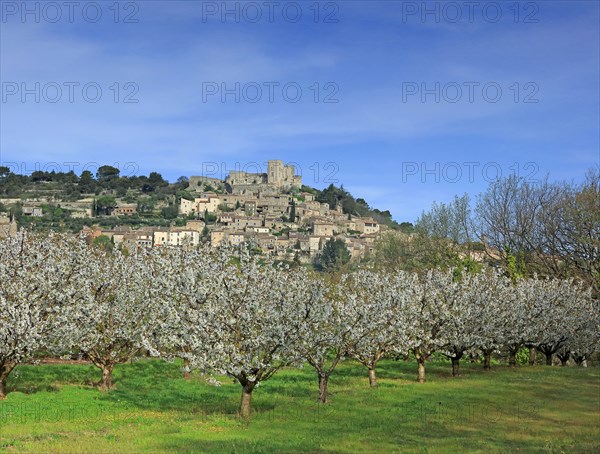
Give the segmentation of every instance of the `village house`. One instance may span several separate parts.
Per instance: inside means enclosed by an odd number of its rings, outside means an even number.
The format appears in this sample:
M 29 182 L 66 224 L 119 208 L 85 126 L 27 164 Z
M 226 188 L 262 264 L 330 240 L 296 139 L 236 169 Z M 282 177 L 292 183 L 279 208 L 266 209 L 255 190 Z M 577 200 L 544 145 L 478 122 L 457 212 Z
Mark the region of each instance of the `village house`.
M 194 200 L 188 200 L 184 198 L 181 198 L 179 210 L 180 214 L 185 215 L 193 214 L 200 215 L 206 212 L 211 214 L 216 213 L 221 202 L 220 197 L 213 193 L 209 194 L 206 194 L 202 197 L 194 198 Z
M 154 246 L 181 246 L 185 245 L 190 246 L 195 246 L 199 244 L 200 240 L 200 235 L 198 231 L 189 229 L 177 228 L 169 228 L 167 229 L 158 229 L 153 232 L 153 240 Z
M 153 231 L 135 231 L 133 232 L 124 234 L 118 243 L 115 236 L 113 236 L 114 242 L 116 244 L 120 244 L 128 248 L 136 247 L 149 248 L 153 246 Z
M 199 233 L 203 233 L 205 226 L 206 228 L 206 224 L 204 221 L 200 220 L 188 220 L 186 223 L 186 229 L 195 231 Z
M 365 244 L 363 240 L 355 238 L 344 238 L 345 244 L 350 253 L 352 258 L 355 258 L 363 256 L 365 251 Z
M 245 242 L 246 238 L 244 233 L 242 232 L 232 232 L 227 235 L 227 240 L 229 245 L 234 246 L 238 246 L 243 243 Z
M 122 216 L 133 215 L 137 213 L 137 205 L 119 205 L 112 211 L 111 215 L 114 216 Z
M 359 218 L 355 220 L 356 230 L 367 235 L 379 233 L 380 229 L 379 223 L 371 218 Z
M 302 192 L 301 195 L 305 202 L 310 202 L 314 201 L 314 196 L 312 193 L 306 192 Z
M 243 230 L 249 227 L 263 227 L 263 219 L 259 217 L 235 216 L 232 223 L 236 230 Z
M 244 205 L 244 212 L 246 216 L 248 216 L 252 217 L 257 215 L 258 209 L 257 201 L 253 200 L 249 201 L 246 201 Z
M 261 233 L 269 233 L 270 231 L 271 230 L 267 227 L 261 226 L 250 226 L 246 227 L 246 229 L 247 232 Z
M 218 222 L 225 225 L 234 224 L 235 216 L 234 214 L 230 213 L 223 213 L 225 214 L 221 214 L 218 218 Z
M 22 209 L 22 214 L 25 216 L 38 217 L 42 217 L 43 215 L 43 210 L 41 207 L 31 206 L 23 206 Z
M 317 255 L 322 248 L 322 237 L 316 236 L 310 236 L 309 239 L 309 252 L 311 256 L 313 256 Z
M 265 253 L 271 253 L 271 251 L 274 251 L 277 239 L 275 236 L 268 233 L 248 233 L 246 236 L 247 239 L 253 246 L 258 247 Z
M 277 250 L 278 251 L 282 253 L 286 253 L 287 249 L 291 249 L 293 246 L 292 242 L 289 238 L 288 236 L 283 236 L 283 235 L 279 237 L 275 237 L 275 246 Z
M 335 232 L 335 226 L 332 222 L 319 218 L 315 218 L 312 222 L 312 231 L 313 235 L 320 236 L 324 236 L 329 237 L 334 236 Z
M 353 219 L 349 219 L 351 220 L 345 220 L 343 224 L 345 229 L 348 231 L 353 232 L 358 232 L 356 226 L 356 221 Z
M 306 238 L 298 239 L 296 243 L 297 244 L 299 245 L 299 250 L 304 253 L 309 253 L 310 255 L 311 250 L 311 246 L 309 238 L 308 237 Z M 295 249 L 295 244 L 294 247 Z

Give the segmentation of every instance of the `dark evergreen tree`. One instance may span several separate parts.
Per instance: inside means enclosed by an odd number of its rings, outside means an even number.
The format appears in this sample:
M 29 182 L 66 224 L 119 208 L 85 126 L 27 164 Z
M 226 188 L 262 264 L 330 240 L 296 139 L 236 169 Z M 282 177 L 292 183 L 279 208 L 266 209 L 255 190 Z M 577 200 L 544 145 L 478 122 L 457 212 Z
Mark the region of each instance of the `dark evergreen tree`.
M 317 257 L 315 262 L 315 266 L 319 271 L 329 272 L 337 270 L 349 262 L 352 257 L 343 240 L 339 239 L 330 239 L 325 244 L 322 251 Z

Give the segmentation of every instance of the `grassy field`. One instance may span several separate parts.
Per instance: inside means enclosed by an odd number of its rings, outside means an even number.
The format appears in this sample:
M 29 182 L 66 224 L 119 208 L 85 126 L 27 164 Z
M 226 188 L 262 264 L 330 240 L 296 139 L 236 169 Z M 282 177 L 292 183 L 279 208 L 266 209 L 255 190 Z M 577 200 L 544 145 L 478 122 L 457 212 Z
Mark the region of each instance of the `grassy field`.
M 11 393 L 0 405 L 0 449 L 7 452 L 98 453 L 183 452 L 281 452 L 454 453 L 471 452 L 494 453 L 600 453 L 600 368 L 521 367 L 514 369 L 498 366 L 490 373 L 484 373 L 479 365 L 463 364 L 461 378 L 451 378 L 449 364 L 437 363 L 428 365 L 428 382 L 422 385 L 415 383 L 416 363 L 386 361 L 379 367 L 379 388 L 369 389 L 365 369 L 351 362 L 343 363 L 330 379 L 331 403 L 323 405 L 316 404 L 317 390 L 316 376 L 311 368 L 285 370 L 255 390 L 253 404 L 255 413 L 248 424 L 236 418 L 240 395 L 240 386 L 227 380 L 221 387 L 212 387 L 197 377 L 189 381 L 182 380 L 178 365 L 157 361 L 142 361 L 118 367 L 115 372 L 117 387 L 105 395 L 90 386 L 98 377 L 98 371 L 87 365 L 56 365 L 20 366 L 9 381 Z

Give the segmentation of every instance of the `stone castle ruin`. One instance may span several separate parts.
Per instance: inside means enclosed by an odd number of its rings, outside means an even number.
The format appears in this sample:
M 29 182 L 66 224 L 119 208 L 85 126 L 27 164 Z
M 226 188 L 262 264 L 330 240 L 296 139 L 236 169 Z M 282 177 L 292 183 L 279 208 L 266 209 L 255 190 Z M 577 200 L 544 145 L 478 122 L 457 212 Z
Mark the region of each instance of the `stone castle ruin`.
M 302 180 L 300 175 L 296 175 L 295 167 L 292 165 L 286 165 L 280 160 L 269 160 L 268 163 L 267 173 L 253 173 L 242 171 L 231 171 L 224 181 L 214 178 L 202 176 L 191 176 L 189 180 L 190 182 L 190 189 L 201 191 L 204 185 L 209 185 L 215 188 L 224 188 L 228 193 L 235 194 L 248 194 L 260 192 L 265 193 L 278 193 L 289 190 L 293 187 L 301 188 L 302 184 Z

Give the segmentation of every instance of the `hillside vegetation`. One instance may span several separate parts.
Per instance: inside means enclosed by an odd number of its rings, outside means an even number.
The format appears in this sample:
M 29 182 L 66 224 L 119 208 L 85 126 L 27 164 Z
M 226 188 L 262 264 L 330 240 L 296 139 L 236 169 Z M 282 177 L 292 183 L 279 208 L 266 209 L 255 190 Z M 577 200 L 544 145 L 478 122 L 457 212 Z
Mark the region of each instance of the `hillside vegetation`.
M 192 199 L 193 195 L 188 191 L 189 185 L 188 178 L 183 176 L 171 183 L 164 179 L 160 173 L 152 172 L 147 176 L 122 176 L 117 168 L 107 165 L 102 165 L 95 174 L 87 170 L 78 175 L 73 172 L 35 171 L 28 175 L 15 174 L 7 167 L 0 167 L 0 212 L 7 212 L 12 209 L 20 226 L 26 226 L 41 230 L 78 231 L 85 225 L 97 224 L 105 228 L 112 228 L 116 225 L 129 225 L 136 227 L 147 225 L 162 226 L 185 224 L 185 219 L 177 219 L 180 198 Z M 410 229 L 411 225 L 407 222 L 400 225 L 392 219 L 391 211 L 372 208 L 363 198 L 356 198 L 342 187 L 331 185 L 321 190 L 306 186 L 293 192 L 307 192 L 313 194 L 318 202 L 327 203 L 333 209 L 340 203 L 345 214 L 372 218 L 392 228 Z M 117 202 L 137 205 L 137 213 L 130 216 L 113 219 L 99 217 L 94 219 L 73 218 L 69 209 L 64 207 L 65 203 L 83 201 L 98 214 L 105 214 L 105 209 L 116 206 Z M 45 213 L 40 219 L 25 218 L 22 214 L 22 200 L 46 200 L 48 202 L 39 204 Z M 207 185 L 205 191 L 215 190 Z

